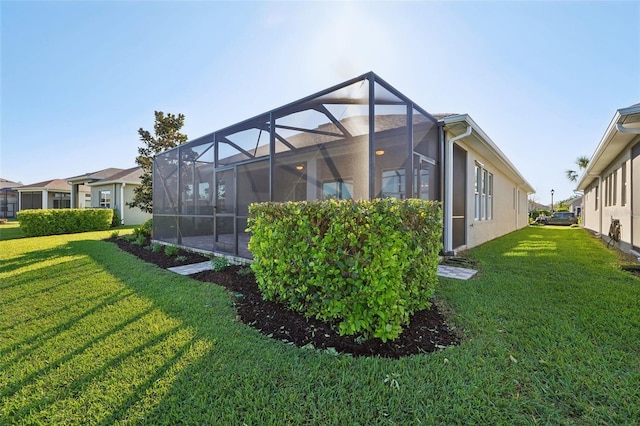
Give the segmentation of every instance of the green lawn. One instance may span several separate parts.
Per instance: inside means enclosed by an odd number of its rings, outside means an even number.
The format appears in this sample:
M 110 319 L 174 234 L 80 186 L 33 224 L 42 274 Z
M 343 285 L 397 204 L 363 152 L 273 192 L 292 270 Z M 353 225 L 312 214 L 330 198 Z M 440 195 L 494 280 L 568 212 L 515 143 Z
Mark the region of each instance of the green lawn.
M 296 348 L 267 338 L 236 320 L 230 297 L 221 287 L 184 278 L 143 263 L 102 240 L 111 233 L 104 232 L 0 241 L 0 423 L 21 424 L 309 424 L 633 424 L 640 418 L 640 280 L 616 269 L 617 255 L 579 228 L 530 227 L 471 250 L 469 255 L 480 262 L 481 276 L 471 281 L 441 280 L 437 294 L 455 312 L 454 321 L 468 336 L 459 347 L 398 360 L 353 357 Z
M 16 220 L 12 220 L 5 223 L 0 223 L 0 241 L 19 238 L 25 237 L 19 227 L 19 222 Z

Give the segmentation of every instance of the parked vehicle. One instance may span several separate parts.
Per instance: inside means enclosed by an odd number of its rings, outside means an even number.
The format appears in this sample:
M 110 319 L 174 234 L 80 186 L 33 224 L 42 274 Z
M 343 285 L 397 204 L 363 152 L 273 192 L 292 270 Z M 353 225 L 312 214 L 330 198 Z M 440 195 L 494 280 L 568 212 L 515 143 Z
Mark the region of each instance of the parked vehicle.
M 572 225 L 577 223 L 577 219 L 574 213 L 570 212 L 554 212 L 550 217 L 546 217 L 543 223 L 550 225 Z

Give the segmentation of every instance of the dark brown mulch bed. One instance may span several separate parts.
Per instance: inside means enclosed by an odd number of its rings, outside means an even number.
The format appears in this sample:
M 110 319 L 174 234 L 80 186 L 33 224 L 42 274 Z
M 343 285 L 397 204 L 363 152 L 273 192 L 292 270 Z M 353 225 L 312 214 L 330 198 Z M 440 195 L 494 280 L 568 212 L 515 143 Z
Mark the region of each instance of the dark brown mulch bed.
M 106 241 L 112 242 L 119 246 L 124 251 L 128 252 L 145 261 L 146 262 L 154 264 L 164 269 L 172 267 L 202 262 L 210 260 L 210 257 L 180 249 L 180 250 L 176 256 L 168 256 L 162 252 L 157 253 L 152 251 L 148 248 L 148 242 L 144 247 L 129 242 L 121 238 L 111 238 Z
M 244 267 L 230 266 L 221 272 L 207 271 L 192 275 L 194 279 L 218 284 L 230 290 L 241 321 L 246 324 L 259 330 L 266 335 L 301 347 L 305 346 L 360 356 L 375 356 L 395 358 L 416 354 L 432 352 L 460 343 L 460 336 L 448 326 L 436 303 L 430 309 L 415 313 L 398 340 L 383 342 L 377 339 L 362 342 L 355 336 L 340 336 L 329 324 L 313 319 L 307 319 L 301 314 L 291 311 L 281 304 L 263 300 L 252 274 L 237 273 Z M 209 259 L 205 256 L 179 253 L 189 258 L 184 262 L 176 263 L 175 257 L 168 260 L 163 253 L 156 253 L 121 239 L 111 240 L 123 250 L 132 253 L 143 260 L 164 267 L 162 268 L 200 262 Z

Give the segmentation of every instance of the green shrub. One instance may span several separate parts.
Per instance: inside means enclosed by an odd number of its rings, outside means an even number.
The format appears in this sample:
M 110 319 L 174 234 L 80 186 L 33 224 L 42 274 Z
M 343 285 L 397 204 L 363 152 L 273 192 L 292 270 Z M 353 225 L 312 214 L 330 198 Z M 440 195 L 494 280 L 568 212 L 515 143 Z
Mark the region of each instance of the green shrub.
M 113 215 L 111 225 L 112 229 L 114 227 L 117 227 L 121 225 L 121 218 L 118 209 L 112 209 L 113 211 Z
M 167 256 L 176 256 L 180 251 L 180 249 L 176 246 L 172 245 L 168 245 L 167 247 L 166 245 L 164 251 Z
M 150 239 L 152 235 L 152 219 L 147 220 L 147 221 L 135 228 L 134 227 L 133 233 L 136 237 L 140 236 L 144 236 L 146 239 Z
M 337 322 L 341 334 L 360 334 L 366 338 L 377 337 L 384 341 L 398 337 L 414 312 L 428 308 L 437 283 L 437 267 L 442 235 L 442 214 L 438 203 L 420 200 L 377 199 L 369 201 L 331 200 L 316 202 L 263 203 L 250 205 L 249 230 L 252 234 L 249 246 L 254 258 L 252 266 L 260 290 L 266 300 L 274 300 L 287 304 L 291 309 L 328 322 Z
M 155 253 L 159 253 L 163 251 L 164 249 L 164 245 L 157 242 L 155 242 L 151 244 L 151 251 Z
M 123 235 L 123 239 L 128 242 L 130 243 L 134 243 L 137 239 L 137 236 L 133 234 L 128 234 L 124 236 Z
M 143 235 L 140 234 L 140 235 L 135 236 L 134 234 L 135 240 L 132 242 L 135 244 L 142 247 L 146 245 L 147 241 L 147 238 Z
M 211 260 L 211 266 L 213 271 L 222 271 L 228 267 L 229 266 L 229 262 L 227 258 L 220 256 L 216 256 L 218 257 L 213 257 Z
M 115 230 L 117 231 L 112 231 L 110 235 L 111 238 L 114 239 L 118 238 L 119 236 L 119 231 Z
M 106 230 L 110 228 L 112 220 L 113 211 L 110 209 L 44 209 L 24 210 L 17 212 L 17 217 L 20 223 L 20 227 L 22 231 L 27 237 L 63 234 Z
M 245 277 L 250 275 L 254 273 L 253 272 L 251 268 L 252 267 L 246 266 L 239 268 L 236 272 L 237 275 Z

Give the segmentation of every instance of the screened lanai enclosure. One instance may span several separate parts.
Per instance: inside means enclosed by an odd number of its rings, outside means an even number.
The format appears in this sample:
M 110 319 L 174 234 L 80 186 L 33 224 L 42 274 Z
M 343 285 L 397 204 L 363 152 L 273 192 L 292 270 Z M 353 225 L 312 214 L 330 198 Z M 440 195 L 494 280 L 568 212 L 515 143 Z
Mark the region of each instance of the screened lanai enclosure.
M 441 187 L 440 167 L 442 154 L 440 128 L 436 119 L 372 72 L 361 76 L 295 102 L 191 141 L 155 157 L 153 175 L 153 239 L 162 242 L 249 259 L 247 226 L 248 206 L 252 203 L 271 201 L 279 202 L 328 199 L 369 199 L 379 197 L 440 199 Z

